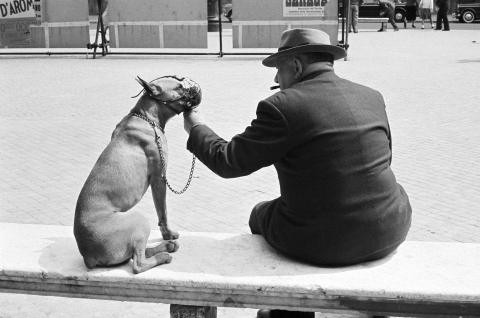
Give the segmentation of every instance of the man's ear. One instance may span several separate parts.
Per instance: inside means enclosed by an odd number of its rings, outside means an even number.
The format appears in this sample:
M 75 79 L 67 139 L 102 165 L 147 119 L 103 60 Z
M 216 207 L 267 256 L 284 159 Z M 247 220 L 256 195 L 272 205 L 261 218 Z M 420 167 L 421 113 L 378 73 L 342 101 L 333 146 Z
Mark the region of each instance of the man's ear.
M 295 56 L 293 59 L 294 74 L 294 78 L 297 80 L 298 80 L 302 77 L 303 69 L 303 64 L 300 58 Z

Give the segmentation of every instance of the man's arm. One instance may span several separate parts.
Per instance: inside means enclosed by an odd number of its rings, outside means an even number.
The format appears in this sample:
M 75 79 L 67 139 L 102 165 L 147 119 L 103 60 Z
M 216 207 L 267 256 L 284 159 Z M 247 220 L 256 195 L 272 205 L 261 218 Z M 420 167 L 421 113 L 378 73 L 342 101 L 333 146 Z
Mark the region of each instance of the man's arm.
M 185 114 L 185 129 L 190 132 L 189 138 L 187 144 L 187 148 L 192 152 L 211 170 L 222 177 L 229 178 L 247 175 L 263 167 L 268 166 L 279 160 L 289 150 L 291 141 L 289 137 L 289 129 L 287 121 L 283 114 L 273 104 L 263 101 L 259 103 L 257 110 L 257 118 L 253 120 L 243 133 L 234 136 L 229 143 L 220 137 L 204 123 L 199 114 Z

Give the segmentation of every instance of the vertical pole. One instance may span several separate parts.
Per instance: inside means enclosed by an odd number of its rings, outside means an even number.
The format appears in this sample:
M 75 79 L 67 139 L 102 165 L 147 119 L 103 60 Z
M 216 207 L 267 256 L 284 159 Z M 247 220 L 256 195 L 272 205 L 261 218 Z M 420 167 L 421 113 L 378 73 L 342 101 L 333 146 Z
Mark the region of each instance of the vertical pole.
M 96 33 L 95 36 L 95 40 L 93 44 L 94 51 L 93 54 L 93 59 L 97 58 L 96 57 L 96 54 L 98 42 L 98 35 L 100 31 L 100 14 L 97 21 Z M 88 48 L 90 48 L 89 46 Z
M 350 19 L 351 21 L 350 12 L 350 0 L 344 0 L 344 8 L 346 12 L 344 16 L 346 17 L 345 36 L 345 38 L 344 47 L 347 52 L 347 57 L 346 55 L 344 59 L 346 62 L 348 55 L 348 48 L 349 46 L 348 41 L 348 37 L 350 26 Z
M 341 36 L 341 43 L 344 44 L 345 44 L 345 23 L 346 19 L 345 14 L 345 0 L 341 0 L 339 0 L 337 4 L 338 9 L 340 9 L 340 1 L 341 1 L 342 5 L 342 9 L 341 16 L 342 16 L 341 23 L 341 31 L 342 29 Z
M 221 7 L 221 0 L 218 0 L 218 11 L 219 35 L 219 41 L 220 49 L 219 56 L 222 57 L 223 57 L 223 51 L 222 34 L 222 27 L 221 16 L 222 12 Z
M 108 46 L 106 36 L 106 30 L 103 19 L 103 15 L 105 11 L 108 4 L 105 0 L 98 0 L 99 10 L 100 11 L 99 15 L 101 28 L 102 48 L 102 56 L 105 56 L 108 52 Z
M 93 44 L 94 51 L 93 54 L 93 59 L 97 58 L 96 57 L 96 53 L 98 45 L 98 41 L 99 33 L 101 30 L 101 0 L 97 0 L 98 15 L 96 31 L 95 36 L 95 40 Z

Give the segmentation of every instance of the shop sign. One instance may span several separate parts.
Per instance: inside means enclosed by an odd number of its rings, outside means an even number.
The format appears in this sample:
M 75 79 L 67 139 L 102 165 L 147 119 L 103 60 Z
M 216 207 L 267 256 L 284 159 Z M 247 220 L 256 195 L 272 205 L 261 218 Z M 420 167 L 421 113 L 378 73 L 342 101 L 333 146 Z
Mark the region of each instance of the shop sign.
M 30 32 L 30 25 L 36 23 L 34 4 L 34 0 L 0 0 L 0 48 L 19 47 L 28 47 L 31 41 Z
M 35 14 L 33 4 L 34 0 L 0 0 L 0 19 L 19 18 L 26 18 L 35 17 Z
M 282 0 L 283 4 L 283 17 L 325 17 L 325 5 L 328 0 Z

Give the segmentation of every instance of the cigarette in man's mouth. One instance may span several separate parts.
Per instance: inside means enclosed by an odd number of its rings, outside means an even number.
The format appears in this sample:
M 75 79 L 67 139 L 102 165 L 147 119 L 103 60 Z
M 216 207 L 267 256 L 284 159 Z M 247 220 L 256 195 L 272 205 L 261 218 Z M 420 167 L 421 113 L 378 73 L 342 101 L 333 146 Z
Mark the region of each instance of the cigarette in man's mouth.
M 270 90 L 272 90 L 280 88 L 280 85 L 274 85 L 276 86 L 272 86 L 271 85 Z

